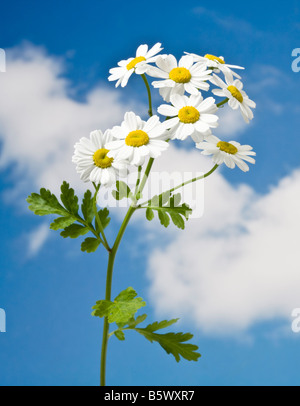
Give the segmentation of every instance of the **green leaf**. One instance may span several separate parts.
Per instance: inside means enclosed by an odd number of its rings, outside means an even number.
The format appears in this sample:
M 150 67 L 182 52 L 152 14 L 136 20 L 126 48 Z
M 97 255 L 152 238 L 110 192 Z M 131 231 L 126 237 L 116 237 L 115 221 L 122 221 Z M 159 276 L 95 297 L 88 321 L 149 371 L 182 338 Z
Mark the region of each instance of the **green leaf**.
M 169 200 L 171 193 L 168 191 L 164 192 L 162 194 L 153 196 L 151 200 L 149 205 L 152 206 L 160 206 L 160 207 L 165 205 L 165 204 L 169 202 Z
M 175 226 L 181 229 L 185 229 L 185 220 L 188 220 L 189 216 L 192 212 L 188 205 L 184 203 L 180 206 L 181 197 L 180 193 L 170 196 L 170 192 L 165 192 L 160 195 L 154 196 L 149 203 L 146 212 L 146 216 L 148 220 L 153 218 L 153 210 L 157 211 L 160 222 L 163 226 L 168 227 L 170 223 L 170 218 Z
M 123 198 L 127 198 L 130 196 L 131 192 L 130 188 L 129 187 L 125 182 L 121 181 L 116 181 L 116 186 L 117 190 L 113 190 L 112 193 L 113 197 L 117 200 L 122 200 Z
M 169 320 L 164 320 L 160 322 L 155 322 L 151 324 L 150 324 L 145 328 L 149 331 L 151 331 L 153 332 L 170 326 L 176 323 L 179 319 L 178 318 L 176 319 L 172 319 L 168 321 Z
M 94 306 L 91 308 L 95 310 L 92 313 L 93 316 L 100 317 L 100 318 L 103 317 L 107 316 L 109 312 L 109 310 L 112 304 L 112 302 L 108 300 L 99 300 L 101 301 L 97 301 L 95 306 Z
M 50 229 L 55 230 L 63 229 L 74 223 L 76 220 L 76 218 L 72 216 L 66 216 L 64 217 L 59 217 L 54 220 L 50 225 Z
M 169 223 L 170 223 L 170 219 L 168 215 L 164 210 L 158 209 L 157 208 L 158 214 L 158 216 L 161 223 L 163 225 L 166 227 L 168 227 Z
M 201 355 L 195 351 L 198 350 L 198 346 L 186 342 L 193 338 L 193 334 L 180 332 L 178 333 L 173 333 L 159 334 L 155 333 L 150 329 L 144 328 L 135 328 L 135 330 L 142 335 L 151 342 L 158 342 L 161 346 L 168 354 L 172 354 L 177 362 L 179 362 L 181 357 L 189 361 L 197 361 Z
M 65 238 L 69 237 L 72 238 L 76 238 L 82 235 L 84 235 L 88 233 L 89 232 L 89 228 L 78 224 L 72 224 L 64 229 L 60 234 L 61 236 Z
M 114 330 L 114 334 L 120 341 L 124 341 L 125 339 L 125 335 L 123 331 L 121 330 L 116 330 L 115 332 Z
M 48 190 L 44 188 L 40 189 L 40 194 L 33 193 L 26 199 L 29 204 L 29 209 L 34 212 L 34 214 L 41 216 L 51 214 L 57 214 L 62 216 L 69 215 L 69 214 L 59 202 L 55 195 Z
M 78 214 L 79 207 L 78 202 L 78 198 L 75 194 L 74 189 L 70 188 L 69 184 L 68 184 L 65 180 L 61 186 L 61 200 L 67 210 L 68 211 L 76 215 Z
M 91 224 L 93 220 L 94 216 L 93 203 L 93 198 L 92 194 L 90 190 L 87 190 L 84 195 L 84 199 L 83 197 L 81 208 L 83 216 L 87 223 Z
M 159 343 L 164 350 L 169 354 L 172 354 L 177 362 L 179 362 L 181 358 L 191 361 L 197 361 L 201 355 L 197 352 L 198 346 L 186 342 L 194 337 L 189 333 L 183 333 L 181 332 L 177 333 L 169 332 L 171 333 L 159 334 L 156 331 L 169 327 L 178 321 L 178 319 L 165 320 L 152 323 L 143 328 L 138 327 L 136 326 L 146 319 L 146 313 L 134 319 L 134 318 L 129 319 L 127 323 L 118 324 L 118 332 L 128 330 L 134 330 L 143 336 L 152 343 L 155 342 Z M 106 304 L 102 304 L 102 313 L 104 313 L 104 308 Z M 115 335 L 115 332 L 111 333 Z M 125 339 L 125 337 L 121 336 Z
M 135 314 L 141 307 L 145 306 L 145 303 L 142 298 L 138 297 L 136 291 L 131 287 L 124 290 L 115 298 L 113 302 L 104 300 L 97 301 L 95 306 L 93 307 L 94 311 L 92 315 L 100 317 L 108 316 L 108 322 L 111 323 L 115 322 L 118 323 L 125 323 L 132 319 Z
M 114 299 L 116 301 L 120 301 L 125 302 L 133 300 L 137 295 L 136 291 L 131 287 L 128 287 L 128 288 L 120 292 L 118 296 Z
M 103 229 L 105 229 L 108 225 L 110 223 L 109 210 L 106 208 L 102 209 L 101 208 L 98 212 L 99 218 L 101 222 Z M 100 233 L 100 229 L 99 228 L 98 223 L 99 222 L 95 221 L 95 227 L 98 234 Z
M 185 227 L 185 223 L 182 216 L 179 214 L 175 212 L 171 211 L 170 214 L 170 216 L 174 225 L 181 229 L 184 229 Z
M 126 324 L 128 327 L 128 328 L 132 328 L 133 329 L 139 324 L 143 322 L 147 317 L 147 315 L 145 314 L 142 315 L 138 316 L 137 315 L 136 319 L 133 318 L 129 320 Z
M 82 242 L 81 247 L 81 251 L 89 253 L 96 251 L 98 247 L 99 246 L 101 241 L 99 239 L 91 237 L 88 237 Z
M 148 207 L 146 210 L 146 217 L 148 221 L 150 221 L 154 218 L 154 214 L 153 210 Z
M 181 201 L 181 195 L 182 194 L 178 193 L 174 195 L 170 198 L 170 201 L 174 208 L 175 207 L 179 206 L 179 205 Z

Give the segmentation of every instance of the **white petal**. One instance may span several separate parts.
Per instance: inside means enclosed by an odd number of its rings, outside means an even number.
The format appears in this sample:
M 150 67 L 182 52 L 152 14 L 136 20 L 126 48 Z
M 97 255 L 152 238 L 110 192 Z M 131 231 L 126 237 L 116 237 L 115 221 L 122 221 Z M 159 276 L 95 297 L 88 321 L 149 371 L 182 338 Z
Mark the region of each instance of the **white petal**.
M 161 43 L 157 43 L 147 52 L 146 57 L 147 59 L 150 58 L 155 55 L 163 49 L 161 46 L 162 45 Z
M 144 44 L 142 45 L 140 45 L 137 49 L 136 53 L 136 57 L 142 56 L 146 57 L 145 56 L 148 50 L 148 45 Z
M 157 110 L 159 114 L 172 117 L 177 115 L 178 113 L 178 109 L 173 106 L 164 104 L 160 106 L 159 106 Z
M 160 88 L 167 87 L 171 87 L 171 88 L 175 86 L 175 82 L 170 79 L 164 79 L 166 80 L 157 81 L 153 81 L 152 84 L 154 88 Z
M 196 95 L 200 92 L 190 83 L 185 83 L 184 86 L 184 88 L 186 92 L 191 94 L 194 95 Z
M 178 117 L 174 117 L 174 118 L 169 119 L 163 122 L 162 125 L 165 129 L 169 129 L 174 127 L 175 126 L 179 123 L 179 119 Z
M 179 61 L 178 66 L 181 67 L 185 67 L 186 69 L 190 69 L 193 64 L 193 57 L 190 55 L 186 55 L 182 57 Z

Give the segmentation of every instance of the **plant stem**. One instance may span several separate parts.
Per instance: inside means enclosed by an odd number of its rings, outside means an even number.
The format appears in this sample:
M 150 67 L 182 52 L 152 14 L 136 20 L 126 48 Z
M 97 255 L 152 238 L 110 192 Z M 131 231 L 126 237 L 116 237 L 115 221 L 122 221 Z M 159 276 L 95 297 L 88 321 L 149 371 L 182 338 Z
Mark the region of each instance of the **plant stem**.
M 203 175 L 199 176 L 200 177 L 193 178 L 165 192 L 166 193 L 170 193 L 170 194 L 174 191 L 198 180 L 203 179 L 207 177 L 213 173 L 218 167 L 219 165 L 216 164 L 212 169 Z M 149 203 L 151 202 L 151 199 L 149 199 L 149 200 L 140 204 L 137 208 L 146 208 Z M 146 204 L 146 207 L 145 206 Z
M 141 194 L 144 188 L 148 178 L 150 172 L 153 164 L 154 162 L 154 158 L 150 158 L 147 165 L 145 172 L 137 192 L 136 195 L 138 200 L 140 198 L 140 194 Z
M 226 98 L 224 100 L 220 102 L 216 105 L 218 108 L 226 104 L 229 100 L 230 99 Z
M 218 167 L 219 165 L 216 164 L 212 169 L 203 175 L 200 176 L 189 180 L 169 190 L 170 194 L 171 193 L 176 190 L 186 185 L 207 177 L 213 173 Z
M 140 180 L 142 168 L 141 164 L 138 168 L 138 172 L 136 184 L 134 195 L 135 193 L 135 197 L 136 196 L 138 189 L 139 183 L 140 185 Z
M 109 253 L 108 265 L 107 270 L 106 287 L 105 300 L 111 300 L 111 296 L 112 280 L 114 263 L 117 251 L 123 235 L 132 215 L 136 209 L 134 207 L 130 206 L 127 212 L 119 231 L 112 249 Z M 104 319 L 103 333 L 102 344 L 101 358 L 100 373 L 100 386 L 105 386 L 106 366 L 106 361 L 107 347 L 109 335 L 109 324 L 108 319 L 106 316 Z
M 141 75 L 143 79 L 147 89 L 148 96 L 149 108 L 148 113 L 150 117 L 153 115 L 152 108 L 152 103 L 151 92 L 149 84 L 145 74 L 143 74 Z
M 111 248 L 110 248 L 106 238 L 102 224 L 99 216 L 96 203 L 97 199 L 98 192 L 100 188 L 100 185 L 96 186 L 94 183 L 95 191 L 95 193 L 93 199 L 93 208 L 95 216 L 96 221 L 98 225 L 100 232 L 103 238 L 103 244 L 107 251 L 110 252 L 111 250 Z M 101 240 L 101 237 L 100 238 Z
M 113 246 L 111 250 L 107 244 L 109 255 L 108 264 L 107 268 L 106 287 L 105 300 L 111 300 L 112 279 L 114 263 L 117 251 L 119 247 L 120 243 L 131 217 L 136 209 L 132 204 L 131 204 L 122 223 Z M 100 386 L 105 386 L 106 382 L 106 369 L 107 347 L 109 335 L 109 324 L 108 319 L 106 316 L 104 319 L 102 343 L 100 372 Z M 143 190 L 146 183 L 154 161 L 154 158 L 150 158 L 147 165 L 142 181 L 140 183 L 141 167 L 138 170 L 138 179 L 136 184 L 135 195 L 137 199 L 138 199 Z M 147 88 L 149 107 L 148 113 L 150 117 L 153 115 L 152 110 L 152 100 L 150 86 L 144 73 L 142 77 Z M 99 218 L 100 225 L 98 224 L 104 239 L 106 241 L 102 225 Z M 96 197 L 99 189 L 94 185 L 96 189 Z

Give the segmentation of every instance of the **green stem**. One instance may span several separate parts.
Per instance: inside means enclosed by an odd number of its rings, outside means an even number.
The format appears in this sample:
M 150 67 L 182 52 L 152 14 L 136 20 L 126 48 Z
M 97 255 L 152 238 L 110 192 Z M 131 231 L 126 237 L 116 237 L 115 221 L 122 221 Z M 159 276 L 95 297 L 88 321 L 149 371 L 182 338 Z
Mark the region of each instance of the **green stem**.
M 106 282 L 106 287 L 105 300 L 111 300 L 112 279 L 114 263 L 117 251 L 122 238 L 132 215 L 136 209 L 134 207 L 130 206 L 127 212 L 119 231 L 112 249 L 109 253 Z M 109 324 L 108 319 L 106 316 L 104 319 L 103 333 L 102 342 L 101 361 L 100 370 L 100 386 L 105 386 L 106 367 L 106 363 L 107 347 L 109 335 Z
M 199 176 L 200 177 L 193 178 L 167 191 L 164 193 L 170 193 L 170 194 L 176 190 L 185 186 L 196 181 L 203 179 L 207 177 L 213 173 L 218 167 L 219 165 L 216 164 L 212 169 L 203 175 Z M 137 207 L 140 208 L 146 208 L 149 203 L 151 202 L 151 198 L 147 201 L 142 203 Z M 146 207 L 145 206 L 146 204 Z
M 148 113 L 150 117 L 153 115 L 152 108 L 152 103 L 151 92 L 149 84 L 147 79 L 145 75 L 146 74 L 143 74 L 141 75 L 143 79 L 147 89 L 148 96 L 149 108 Z
M 113 246 L 109 251 L 109 256 L 107 269 L 106 286 L 105 300 L 111 300 L 112 279 L 114 263 L 117 251 L 119 247 L 120 243 L 131 217 L 136 209 L 132 203 L 128 210 L 122 223 Z M 107 349 L 109 334 L 109 324 L 108 319 L 106 316 L 104 320 L 101 356 L 100 375 L 100 385 L 105 387 L 106 381 L 106 367 Z M 136 191 L 135 195 L 137 199 L 138 199 L 143 190 L 146 183 L 154 161 L 154 158 L 150 158 L 147 165 L 144 175 L 140 183 L 141 167 L 139 167 L 138 180 L 136 186 Z M 152 104 L 151 91 L 145 74 L 142 75 L 142 77 L 145 83 L 147 90 L 148 96 L 149 108 L 148 113 L 150 117 L 153 115 L 152 110 Z M 96 188 L 97 193 L 99 189 Z
M 142 166 L 139 166 L 138 169 L 137 182 L 136 180 L 135 194 L 134 192 L 135 196 L 136 196 L 138 189 L 139 183 L 140 185 L 140 181 Z
M 145 172 L 136 195 L 138 200 L 140 197 L 140 195 L 144 188 L 148 178 L 150 172 L 153 164 L 154 162 L 154 158 L 150 158 L 147 165 Z
M 229 100 L 230 99 L 226 98 L 224 100 L 220 102 L 216 105 L 218 108 L 226 104 Z
M 131 205 L 128 210 L 122 223 L 117 236 L 114 244 L 109 254 L 108 266 L 107 268 L 106 287 L 105 300 L 111 300 L 111 296 L 112 280 L 114 263 L 117 251 L 127 226 L 136 208 Z M 100 372 L 101 370 L 100 383 L 101 386 L 105 386 L 106 364 L 107 347 L 109 335 L 109 323 L 107 317 L 104 318 L 103 335 L 102 342 L 101 361 Z M 154 161 L 154 159 L 150 158 L 144 175 L 140 185 L 137 192 L 137 197 L 141 193 L 145 185 Z
M 97 186 L 94 184 L 95 189 L 95 193 L 93 199 L 93 208 L 96 220 L 97 223 L 101 234 L 102 234 L 103 240 L 103 244 L 104 246 L 107 250 L 109 253 L 111 250 L 111 248 L 110 248 L 105 235 L 103 226 L 99 216 L 96 203 L 97 199 L 98 192 L 100 188 L 100 185 Z

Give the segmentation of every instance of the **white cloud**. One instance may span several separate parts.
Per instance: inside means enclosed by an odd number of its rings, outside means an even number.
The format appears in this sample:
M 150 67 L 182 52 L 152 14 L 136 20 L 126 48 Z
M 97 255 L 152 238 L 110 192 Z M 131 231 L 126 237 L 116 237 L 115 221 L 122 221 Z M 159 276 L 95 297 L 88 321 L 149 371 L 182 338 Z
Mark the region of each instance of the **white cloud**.
M 220 138 L 227 138 L 233 140 L 244 133 L 248 126 L 239 111 L 233 110 L 226 105 L 221 109 L 220 109 L 218 114 L 219 116 L 219 126 L 214 130 L 214 134 Z
M 44 223 L 33 230 L 28 234 L 26 239 L 28 240 L 28 256 L 31 257 L 35 256 L 46 241 L 50 233 L 49 225 L 48 223 Z
M 7 73 L 0 75 L 1 96 L 0 101 L 0 136 L 3 142 L 3 148 L 1 152 L 0 163 L 2 167 L 11 164 L 15 165 L 16 183 L 20 186 L 24 179 L 34 181 L 37 187 L 46 185 L 55 190 L 64 178 L 83 188 L 71 162 L 74 144 L 83 136 L 88 136 L 91 130 L 99 128 L 104 130 L 118 124 L 127 110 L 133 108 L 133 104 L 121 102 L 119 90 L 100 85 L 91 91 L 84 102 L 79 102 L 71 98 L 72 88 L 71 84 L 62 76 L 65 69 L 63 59 L 55 58 L 46 54 L 45 50 L 26 44 L 7 51 Z
M 158 313 L 168 316 L 186 315 L 200 328 L 207 333 L 242 331 L 258 321 L 281 317 L 289 318 L 291 309 L 299 306 L 300 273 L 298 247 L 300 172 L 295 172 L 264 196 L 257 196 L 252 189 L 244 185 L 232 187 L 219 172 L 205 182 L 205 214 L 201 219 L 191 220 L 185 232 L 174 233 L 174 229 L 160 229 L 166 237 L 159 239 L 165 243 L 164 249 L 156 249 L 151 255 L 148 272 L 151 283 L 151 292 Z M 120 99 L 120 91 L 100 85 L 87 95 L 85 102 L 79 102 L 71 99 L 72 85 L 62 77 L 64 70 L 63 60 L 51 57 L 38 48 L 29 45 L 8 50 L 7 73 L 0 75 L 0 135 L 3 143 L 0 160 L 1 167 L 12 167 L 18 189 L 14 191 L 14 198 L 34 182 L 37 188 L 44 185 L 55 191 L 63 179 L 67 179 L 78 189 L 85 187 L 79 180 L 71 160 L 74 144 L 80 137 L 88 135 L 92 129 L 99 128 L 105 129 L 120 122 L 125 111 L 131 108 L 138 112 L 140 107 L 125 105 Z M 170 146 L 169 152 L 156 162 L 154 170 L 161 171 L 193 172 L 206 171 L 211 168 L 211 161 L 195 150 L 188 151 Z M 240 116 L 228 108 L 221 113 L 221 126 L 217 135 L 227 137 L 241 133 L 245 128 Z M 35 255 L 45 242 L 49 232 L 48 225 L 43 224 L 28 235 L 29 255 Z M 147 223 L 148 233 L 143 237 L 157 235 L 157 223 Z
M 154 249 L 149 260 L 148 275 L 151 282 L 150 295 L 157 312 L 162 317 L 183 316 L 193 322 L 198 328 L 207 333 L 230 334 L 247 330 L 256 322 L 281 318 L 290 320 L 291 309 L 300 306 L 300 256 L 299 252 L 300 198 L 300 170 L 287 177 L 263 196 L 257 195 L 250 187 L 243 185 L 236 187 L 231 186 L 220 173 L 215 173 L 205 181 L 205 209 L 203 218 L 191 220 L 185 232 L 171 232 L 171 240 L 162 247 Z M 209 164 L 193 152 L 173 150 L 163 164 L 172 168 L 183 161 L 190 169 Z
M 71 99 L 70 95 L 74 91 L 70 82 L 63 78 L 65 68 L 63 59 L 50 56 L 41 48 L 26 43 L 18 47 L 7 50 L 7 68 L 6 73 L 0 75 L 0 140 L 2 141 L 0 159 L 0 168 L 4 169 L 9 165 L 13 185 L 5 191 L 4 195 L 5 201 L 21 201 L 20 207 L 24 206 L 27 195 L 43 186 L 57 192 L 63 180 L 68 180 L 77 191 L 82 191 L 87 188 L 80 180 L 71 161 L 74 143 L 78 141 L 82 136 L 88 136 L 91 131 L 97 128 L 104 130 L 118 124 L 122 119 L 126 111 L 132 109 L 138 112 L 142 106 L 134 106 L 131 102 L 125 103 L 120 99 L 121 93 L 113 87 L 109 88 L 103 85 L 99 85 L 88 94 L 84 103 Z M 36 254 L 46 240 L 47 234 L 43 226 L 38 230 L 34 231 L 29 240 L 29 255 Z

